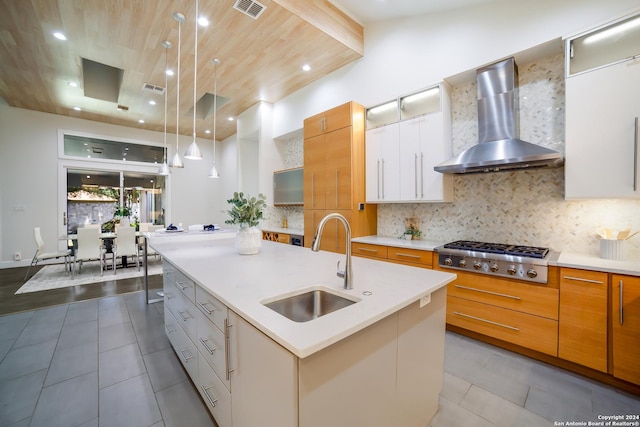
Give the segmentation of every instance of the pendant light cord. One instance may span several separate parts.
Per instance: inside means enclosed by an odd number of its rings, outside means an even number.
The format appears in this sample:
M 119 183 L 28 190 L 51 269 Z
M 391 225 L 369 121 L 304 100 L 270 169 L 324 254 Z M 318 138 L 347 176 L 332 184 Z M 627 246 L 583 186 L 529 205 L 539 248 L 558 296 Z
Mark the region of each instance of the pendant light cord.
M 197 75 L 198 46 L 198 6 L 199 2 L 196 0 L 196 6 L 195 10 L 196 14 L 195 19 L 195 36 L 194 69 L 194 84 L 193 97 L 194 101 L 193 114 L 193 142 L 196 143 L 196 107 L 197 101 L 196 97 Z
M 182 22 L 178 21 L 178 40 L 177 63 L 177 89 L 176 122 L 176 153 L 180 152 L 179 151 L 179 119 L 180 97 L 180 63 L 181 41 L 181 23 Z
M 214 103 L 213 120 L 214 124 L 213 129 L 213 140 L 214 144 L 213 155 L 213 164 L 215 167 L 216 161 L 216 151 L 215 153 L 216 145 L 216 128 L 217 120 L 216 122 L 217 112 L 217 70 L 218 62 L 215 62 L 214 77 Z M 213 60 L 216 61 L 218 60 Z
M 167 103 L 168 91 L 168 76 L 167 72 L 168 62 L 168 51 L 169 47 L 165 44 L 165 67 L 164 71 L 165 77 L 165 81 L 164 104 L 164 134 L 163 138 L 164 142 L 164 150 L 163 163 L 167 163 L 167 109 L 168 101 Z

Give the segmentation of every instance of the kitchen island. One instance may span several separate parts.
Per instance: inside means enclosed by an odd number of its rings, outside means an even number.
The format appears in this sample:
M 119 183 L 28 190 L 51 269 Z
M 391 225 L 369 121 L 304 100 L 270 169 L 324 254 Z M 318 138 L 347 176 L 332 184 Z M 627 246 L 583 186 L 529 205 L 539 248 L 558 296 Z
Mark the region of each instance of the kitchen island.
M 182 239 L 151 239 L 150 243 L 164 258 L 165 304 L 165 326 L 172 345 L 220 426 L 353 426 L 426 425 L 436 412 L 443 378 L 446 284 L 456 277 L 452 274 L 358 258 L 353 259 L 353 290 L 342 289 L 342 279 L 336 277 L 336 262 L 345 260 L 343 255 L 326 252 L 314 253 L 308 249 L 264 241 L 260 255 L 238 256 L 232 239 L 189 241 Z M 296 322 L 269 308 L 264 304 L 317 289 L 340 296 L 355 303 L 308 322 Z

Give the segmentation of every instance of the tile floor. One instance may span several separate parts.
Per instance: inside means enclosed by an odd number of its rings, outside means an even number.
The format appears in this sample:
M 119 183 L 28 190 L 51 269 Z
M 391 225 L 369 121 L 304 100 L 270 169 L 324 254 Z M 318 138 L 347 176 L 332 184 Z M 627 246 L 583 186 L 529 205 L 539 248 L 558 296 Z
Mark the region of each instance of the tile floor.
M 163 303 L 146 305 L 141 291 L 47 308 L 0 317 L 0 426 L 125 426 L 129 427 L 144 426 L 215 426 L 197 392 L 187 377 L 163 331 Z M 429 426 L 436 427 L 473 427 L 554 426 L 558 422 L 595 420 L 598 415 L 640 414 L 640 399 L 603 385 L 506 351 L 448 332 L 446 342 L 445 385 L 441 395 L 440 410 Z

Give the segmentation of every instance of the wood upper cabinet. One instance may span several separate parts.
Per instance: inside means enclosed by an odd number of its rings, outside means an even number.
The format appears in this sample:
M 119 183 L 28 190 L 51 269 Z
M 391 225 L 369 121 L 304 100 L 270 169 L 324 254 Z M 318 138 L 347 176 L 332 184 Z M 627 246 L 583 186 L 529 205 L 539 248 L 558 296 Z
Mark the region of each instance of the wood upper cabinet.
M 352 125 L 352 103 L 347 103 L 310 117 L 304 120 L 304 139 L 334 131 Z
M 365 160 L 364 137 L 364 107 L 353 102 L 349 102 L 321 114 L 306 119 L 304 127 L 304 192 L 305 246 L 310 247 L 318 223 L 327 214 L 337 212 L 343 214 L 350 223 L 353 237 L 375 234 L 377 226 L 377 211 L 375 205 L 365 205 Z M 344 253 L 346 249 L 344 228 L 336 220 L 327 225 L 323 234 L 321 249 Z
M 608 273 L 566 268 L 561 268 L 560 273 L 559 343 L 558 356 L 563 359 L 607 373 L 607 320 L 608 298 Z
M 304 193 L 303 197 L 305 209 L 324 209 L 326 198 L 326 180 L 327 176 L 326 171 L 326 147 L 324 134 L 304 140 L 304 172 L 303 177 Z
M 640 385 L 640 277 L 619 275 L 613 274 L 612 279 L 611 320 L 612 328 L 612 356 L 613 376 Z

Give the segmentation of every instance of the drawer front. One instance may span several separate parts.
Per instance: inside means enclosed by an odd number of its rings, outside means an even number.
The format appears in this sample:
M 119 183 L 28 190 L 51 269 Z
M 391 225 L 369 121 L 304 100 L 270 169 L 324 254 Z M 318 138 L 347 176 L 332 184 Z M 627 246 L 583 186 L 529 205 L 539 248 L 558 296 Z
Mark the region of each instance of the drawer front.
M 227 317 L 227 307 L 219 300 L 211 295 L 199 286 L 196 286 L 196 305 L 203 314 L 212 321 L 215 326 L 222 332 L 224 329 L 224 321 Z
M 425 267 L 432 267 L 432 251 L 420 250 L 392 247 L 388 247 L 388 259 L 396 262 L 403 263 L 418 264 Z
M 165 310 L 165 328 L 170 341 L 180 361 L 187 371 L 190 377 L 194 380 L 198 378 L 198 360 L 196 347 L 181 328 L 176 326 L 175 328 L 169 327 L 173 322 L 178 323 L 180 322 L 174 317 L 170 310 Z M 172 316 L 174 320 L 170 320 Z
M 197 335 L 197 323 L 195 315 L 197 310 L 193 304 L 185 298 L 181 292 L 173 285 L 169 285 L 165 287 L 165 298 L 166 306 L 171 310 L 179 325 L 193 341 L 196 341 Z
M 198 311 L 196 315 L 197 319 L 197 339 L 196 344 L 201 356 L 215 372 L 224 384 L 227 389 L 230 389 L 230 383 L 226 379 L 225 341 L 225 336 L 204 314 Z
M 231 397 L 230 393 L 225 387 L 211 367 L 199 353 L 199 377 L 196 383 L 199 391 L 209 410 L 213 416 L 217 424 L 221 427 L 231 427 L 232 423 L 231 410 Z
M 557 357 L 558 335 L 558 321 L 544 318 L 451 296 L 447 298 L 447 323 L 472 331 Z
M 184 294 L 187 299 L 193 303 L 195 303 L 195 283 L 180 271 L 176 269 L 175 274 L 175 284 L 178 289 Z
M 172 265 L 166 261 L 163 261 L 163 284 L 169 283 L 171 284 L 175 283 L 175 276 L 176 268 Z
M 362 243 L 352 243 L 352 254 L 357 256 L 361 256 L 365 257 L 383 259 L 387 259 L 388 249 L 386 246 L 377 245 Z
M 496 279 L 495 277 L 456 272 L 458 276 L 456 280 L 448 284 L 448 295 L 493 305 L 551 319 L 558 320 L 559 290 L 555 288 L 550 288 L 544 285 L 533 285 L 510 280 Z

